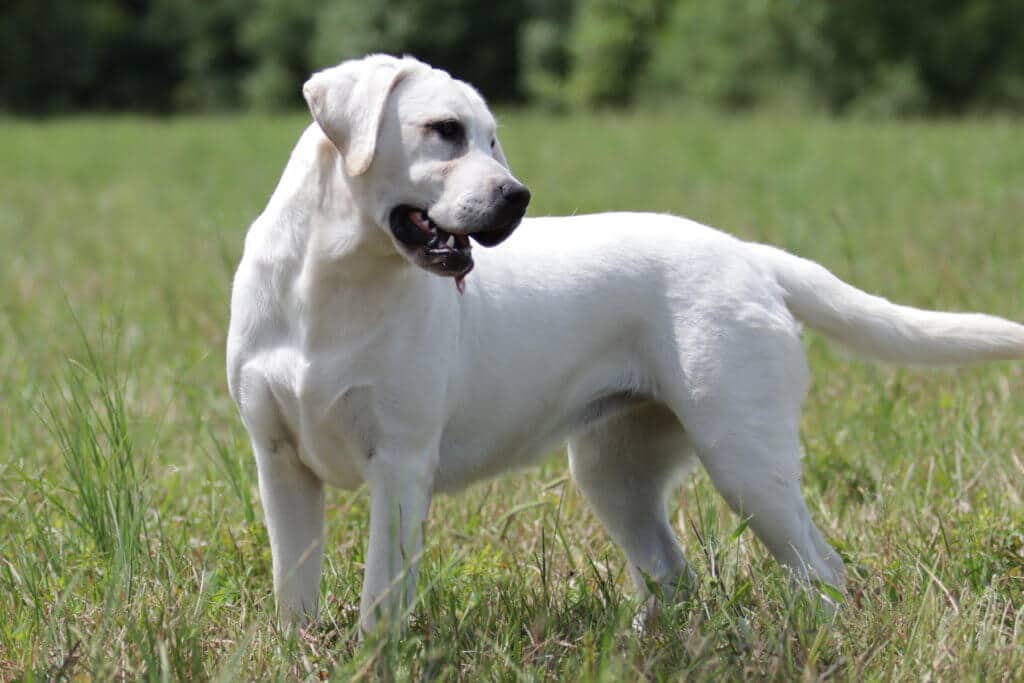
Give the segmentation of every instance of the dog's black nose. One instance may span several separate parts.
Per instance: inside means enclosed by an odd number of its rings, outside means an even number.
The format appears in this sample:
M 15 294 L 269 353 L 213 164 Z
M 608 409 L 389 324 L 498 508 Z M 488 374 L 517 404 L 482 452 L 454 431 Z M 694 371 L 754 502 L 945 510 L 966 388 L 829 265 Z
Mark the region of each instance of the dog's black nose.
M 529 203 L 531 198 L 531 194 L 527 187 L 521 184 L 512 182 L 514 183 L 504 183 L 499 187 L 504 200 L 517 208 L 525 209 Z

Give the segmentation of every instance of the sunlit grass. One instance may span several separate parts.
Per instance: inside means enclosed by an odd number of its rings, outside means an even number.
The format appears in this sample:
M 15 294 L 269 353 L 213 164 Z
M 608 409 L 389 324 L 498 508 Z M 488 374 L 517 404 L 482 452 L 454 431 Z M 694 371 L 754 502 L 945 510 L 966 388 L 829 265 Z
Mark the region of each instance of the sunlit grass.
M 599 679 L 839 676 L 843 678 L 953 679 L 1024 676 L 1024 397 L 1024 364 L 1007 363 L 946 372 L 903 370 L 863 363 L 808 334 L 814 381 L 803 422 L 805 489 L 815 520 L 848 562 L 852 598 L 832 625 L 789 588 L 782 573 L 700 474 L 683 487 L 671 516 L 702 582 L 696 599 L 659 615 L 659 625 L 641 638 L 629 627 L 633 614 L 622 560 L 573 487 L 562 458 L 434 503 L 419 603 L 405 640 L 354 638 L 367 520 L 365 492 L 330 493 L 322 624 L 301 635 L 279 633 L 272 618 L 270 558 L 247 440 L 226 393 L 223 362 L 228 290 L 246 226 L 262 207 L 306 118 L 84 120 L 0 125 L 0 575 L 0 679 L 61 677 L 201 679 L 394 677 Z M 517 173 L 534 191 L 533 215 L 634 208 L 682 214 L 811 257 L 860 286 L 906 303 L 1024 317 L 1024 134 L 1011 122 L 875 124 L 763 116 L 732 118 L 670 113 L 562 118 L 512 111 L 501 116 L 503 143 Z

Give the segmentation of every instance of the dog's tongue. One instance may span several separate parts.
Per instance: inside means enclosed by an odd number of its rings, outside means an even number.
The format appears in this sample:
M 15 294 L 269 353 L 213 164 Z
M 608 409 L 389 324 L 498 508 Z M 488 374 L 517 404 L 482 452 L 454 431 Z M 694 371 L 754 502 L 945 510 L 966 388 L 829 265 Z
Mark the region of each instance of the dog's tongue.
M 416 209 L 412 209 L 408 213 L 409 218 L 414 225 L 426 233 L 432 233 L 425 213 Z
M 459 294 L 462 295 L 465 291 L 465 281 L 466 274 L 462 274 L 455 277 L 455 285 Z

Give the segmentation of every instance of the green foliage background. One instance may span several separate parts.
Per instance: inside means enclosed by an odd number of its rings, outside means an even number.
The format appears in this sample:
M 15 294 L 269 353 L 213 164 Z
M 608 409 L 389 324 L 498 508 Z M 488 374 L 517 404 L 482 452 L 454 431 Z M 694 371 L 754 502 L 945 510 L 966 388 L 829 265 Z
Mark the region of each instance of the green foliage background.
M 622 107 L 637 102 L 683 101 L 732 109 L 779 105 L 876 116 L 1024 110 L 1024 0 L 930 0 L 918 3 L 895 3 L 882 0 L 628 0 L 507 0 L 496 4 L 462 0 L 395 0 L 384 4 L 350 0 L 10 0 L 0 10 L 0 110 L 31 114 L 85 110 L 190 111 L 241 108 L 284 109 L 302 106 L 298 86 L 312 71 L 344 59 L 376 51 L 413 54 L 477 85 L 491 101 L 528 102 L 556 109 Z

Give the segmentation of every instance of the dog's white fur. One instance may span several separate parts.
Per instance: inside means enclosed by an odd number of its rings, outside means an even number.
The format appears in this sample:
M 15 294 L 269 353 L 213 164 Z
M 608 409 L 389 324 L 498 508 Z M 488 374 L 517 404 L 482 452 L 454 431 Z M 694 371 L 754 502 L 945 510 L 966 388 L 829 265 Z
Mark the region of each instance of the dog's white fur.
M 431 218 L 454 232 L 472 233 L 474 216 L 493 197 L 495 184 L 515 181 L 494 138 L 495 124 L 483 101 L 469 86 L 412 59 L 374 56 L 317 73 L 303 88 L 316 121 L 302 136 L 267 207 L 250 229 L 234 284 L 228 345 L 229 386 L 253 443 L 273 556 L 274 585 L 282 621 L 300 624 L 317 610 L 323 545 L 324 483 L 346 488 L 369 484 L 371 516 L 361 609 L 362 627 L 370 629 L 381 616 L 398 617 L 411 601 L 430 497 L 531 462 L 568 438 L 572 477 L 626 556 L 641 595 L 652 577 L 669 593 L 690 574 L 666 513 L 666 496 L 687 466 L 698 459 L 730 506 L 742 515 L 776 558 L 805 582 L 815 577 L 842 588 L 843 564 L 811 520 L 800 491 L 799 412 L 809 379 L 797 320 L 860 353 L 894 362 L 941 364 L 1024 357 L 1024 327 L 989 315 L 927 312 L 890 303 L 839 281 L 820 266 L 770 247 L 745 242 L 691 221 L 664 215 L 621 213 L 528 220 L 500 247 L 474 250 L 476 265 L 461 296 L 451 280 L 417 268 L 388 230 L 388 211 L 402 203 L 429 209 Z M 465 127 L 467 143 L 456 152 L 428 129 L 438 119 L 456 119 Z

